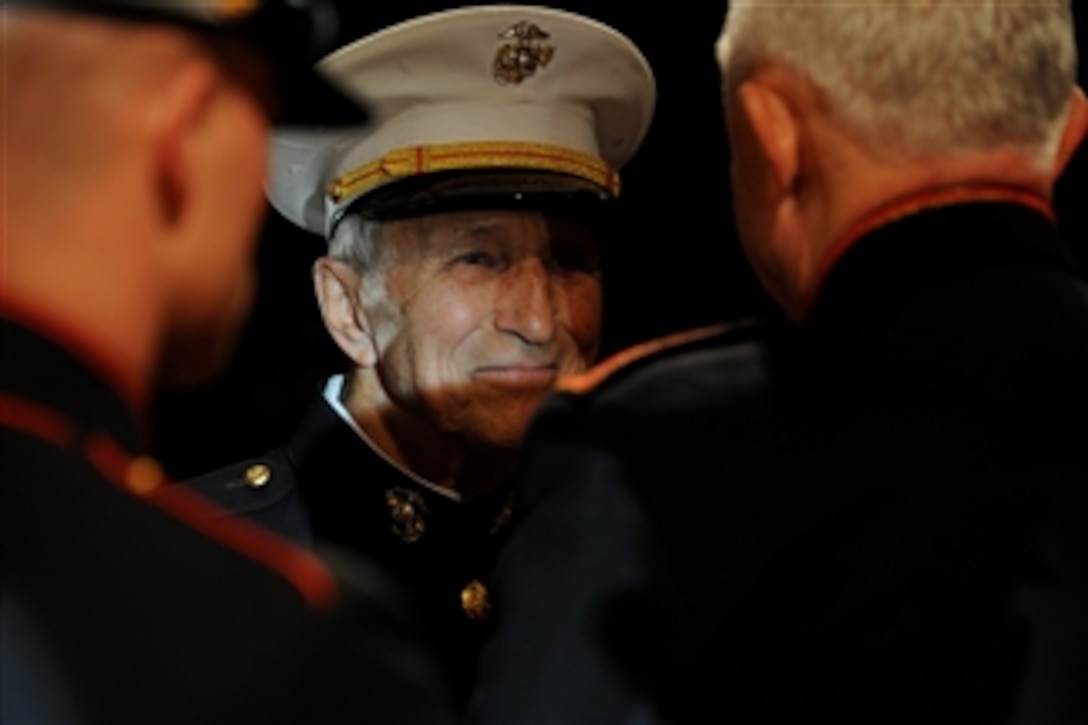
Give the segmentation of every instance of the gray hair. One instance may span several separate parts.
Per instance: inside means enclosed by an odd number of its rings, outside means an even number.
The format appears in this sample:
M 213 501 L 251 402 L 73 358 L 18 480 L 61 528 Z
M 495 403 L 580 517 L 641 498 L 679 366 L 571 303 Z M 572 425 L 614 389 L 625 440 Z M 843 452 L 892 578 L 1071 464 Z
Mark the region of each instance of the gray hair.
M 381 222 L 362 218 L 357 214 L 350 213 L 341 219 L 332 231 L 332 235 L 328 241 L 328 257 L 348 264 L 359 274 L 362 281 L 362 302 L 368 307 L 381 304 L 387 299 L 387 290 L 385 274 L 390 262 L 391 255 L 383 253 L 383 226 Z
M 803 74 L 823 93 L 833 116 L 853 137 L 873 149 L 912 158 L 1009 146 L 1026 152 L 1041 166 L 1051 163 L 1059 143 L 1068 101 L 1075 84 L 1077 58 L 1070 1 L 1064 0 L 733 0 L 716 52 L 726 91 L 733 89 L 765 61 L 778 61 Z
M 328 242 L 328 257 L 349 263 L 355 270 L 362 274 L 378 271 L 380 242 L 382 234 L 381 222 L 365 219 L 356 214 L 349 214 L 342 218 L 332 231 L 332 235 Z

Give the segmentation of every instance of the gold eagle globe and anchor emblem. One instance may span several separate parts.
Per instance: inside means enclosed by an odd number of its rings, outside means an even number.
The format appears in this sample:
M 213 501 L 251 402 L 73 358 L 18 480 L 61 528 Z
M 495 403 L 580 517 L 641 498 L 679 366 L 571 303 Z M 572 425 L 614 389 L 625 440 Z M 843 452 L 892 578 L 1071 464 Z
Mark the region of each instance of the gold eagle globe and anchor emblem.
M 538 26 L 526 21 L 520 21 L 498 34 L 498 38 L 506 42 L 497 50 L 493 64 L 494 79 L 501 85 L 519 84 L 536 73 L 538 69 L 548 65 L 555 53 L 555 48 L 545 42 L 551 35 Z
M 429 510 L 422 496 L 416 492 L 397 487 L 386 491 L 385 497 L 390 510 L 392 520 L 391 531 L 403 541 L 407 543 L 412 543 L 419 540 L 423 535 L 426 529 L 426 523 L 425 516 L 429 514 Z

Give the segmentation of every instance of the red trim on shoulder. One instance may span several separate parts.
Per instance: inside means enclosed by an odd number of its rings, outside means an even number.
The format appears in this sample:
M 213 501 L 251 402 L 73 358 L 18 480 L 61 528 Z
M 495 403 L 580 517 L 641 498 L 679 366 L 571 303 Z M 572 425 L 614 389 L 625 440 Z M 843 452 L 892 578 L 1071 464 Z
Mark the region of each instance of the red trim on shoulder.
M 338 600 L 338 587 L 332 574 L 313 553 L 258 525 L 236 516 L 195 492 L 178 485 L 160 485 L 138 497 L 207 537 L 278 573 L 294 586 L 314 609 L 328 609 Z M 99 434 L 87 438 L 85 452 L 88 459 L 104 476 L 120 488 L 130 492 L 144 488 L 144 483 L 134 487 L 129 480 L 138 460 L 131 457 L 107 435 Z
M 723 323 L 674 333 L 634 345 L 618 352 L 586 371 L 561 377 L 556 387 L 560 392 L 584 393 L 595 388 L 620 369 L 660 351 L 718 335 L 730 330 L 734 325 Z
M 294 586 L 314 609 L 328 610 L 337 602 L 339 594 L 338 586 L 330 570 L 311 552 L 249 521 L 232 514 L 191 490 L 178 485 L 169 485 L 157 489 L 143 498 L 208 536 L 277 572 Z
M 1039 194 L 1015 187 L 981 184 L 965 184 L 928 191 L 899 198 L 863 217 L 852 225 L 829 247 L 813 285 L 802 300 L 802 318 L 808 315 L 827 276 L 839 258 L 860 239 L 875 230 L 905 217 L 927 210 L 954 205 L 978 202 L 1000 202 L 1018 204 L 1034 209 L 1055 223 L 1056 216 L 1051 203 Z
M 65 417 L 48 408 L 20 398 L 0 392 L 0 426 L 12 428 L 62 447 L 74 445 L 76 432 L 75 426 Z
M 99 345 L 95 344 L 86 334 L 34 305 L 32 301 L 15 299 L 10 293 L 0 293 L 0 316 L 34 331 L 38 334 L 49 339 L 74 355 L 108 384 L 141 420 L 146 408 L 146 393 L 134 381 L 130 381 L 108 358 Z
M 106 433 L 94 433 L 83 441 L 83 455 L 111 483 L 170 515 L 201 534 L 277 573 L 295 587 L 312 608 L 329 609 L 338 599 L 338 587 L 333 575 L 315 555 L 272 532 L 236 516 L 183 486 L 168 485 L 158 466 L 146 458 L 136 458 L 128 454 Z M 78 450 L 78 427 L 65 416 L 45 406 L 0 392 L 0 426 L 20 431 L 61 448 Z

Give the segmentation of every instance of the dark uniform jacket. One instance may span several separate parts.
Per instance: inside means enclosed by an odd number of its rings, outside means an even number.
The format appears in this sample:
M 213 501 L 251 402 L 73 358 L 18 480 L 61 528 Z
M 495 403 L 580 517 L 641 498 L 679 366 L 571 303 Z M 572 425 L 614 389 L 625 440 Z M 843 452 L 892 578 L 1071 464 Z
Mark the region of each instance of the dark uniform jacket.
M 313 554 L 245 522 L 211 520 L 212 504 L 180 487 L 163 486 L 158 467 L 143 452 L 141 433 L 130 407 L 57 335 L 0 317 L 0 428 L 3 666 L 0 672 L 0 718 L 6 723 L 296 723 L 449 721 L 445 687 L 402 611 L 401 594 L 381 572 L 329 550 L 339 578 Z
M 979 202 L 910 213 L 865 235 L 835 263 L 803 324 L 750 327 L 646 357 L 614 372 L 588 393 L 562 393 L 548 402 L 530 431 L 516 494 L 514 528 L 493 580 L 498 615 L 494 639 L 485 650 L 473 722 L 956 723 L 1047 725 L 1088 722 L 1088 292 L 1047 215 L 1025 204 Z
M 319 395 L 289 442 L 263 456 L 235 464 L 185 483 L 234 512 L 306 545 L 316 537 L 378 561 L 398 576 L 414 598 L 414 610 L 422 615 L 429 642 L 444 665 L 457 693 L 465 695 L 474 674 L 478 652 L 492 620 L 486 582 L 509 520 L 508 491 L 500 490 L 459 503 L 424 486 L 377 454 Z

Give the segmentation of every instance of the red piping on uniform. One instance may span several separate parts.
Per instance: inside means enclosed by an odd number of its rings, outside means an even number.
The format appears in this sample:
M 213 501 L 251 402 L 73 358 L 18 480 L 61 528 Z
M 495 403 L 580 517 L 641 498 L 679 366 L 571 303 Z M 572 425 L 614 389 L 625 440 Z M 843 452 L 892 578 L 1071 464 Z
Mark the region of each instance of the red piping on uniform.
M 998 185 L 968 184 L 928 191 L 899 198 L 863 217 L 848 228 L 828 249 L 814 283 L 802 300 L 802 319 L 807 316 L 827 276 L 840 257 L 860 239 L 876 229 L 921 211 L 958 204 L 977 202 L 1002 202 L 1018 204 L 1034 209 L 1055 223 L 1056 217 L 1051 203 L 1039 194 L 1017 188 Z
M 582 372 L 569 374 L 560 377 L 555 386 L 557 391 L 582 394 L 590 391 L 619 370 L 660 351 L 719 335 L 744 324 L 744 322 L 714 324 L 673 333 L 626 348 L 615 353 L 603 361 Z
M 48 408 L 26 400 L 0 392 L 0 425 L 20 431 L 47 441 L 59 447 L 71 447 L 75 441 L 75 426 L 65 417 Z
M 318 558 L 308 551 L 250 522 L 233 516 L 210 501 L 179 485 L 159 485 L 156 489 L 140 498 L 209 538 L 279 574 L 295 587 L 310 606 L 316 609 L 328 609 L 337 601 L 338 587 L 331 573 Z M 64 415 L 34 402 L 0 392 L 0 425 L 36 437 L 60 448 L 77 449 L 77 426 Z M 135 461 L 106 433 L 96 433 L 85 439 L 83 452 L 87 459 L 107 480 L 131 495 L 126 477 Z
M 328 609 L 336 602 L 338 591 L 333 575 L 312 553 L 250 522 L 235 516 L 194 492 L 177 485 L 162 485 L 139 497 L 210 538 L 277 572 L 291 583 L 314 609 Z M 88 438 L 85 444 L 86 457 L 107 479 L 128 492 L 126 475 L 134 460 L 113 439 L 102 433 Z
M 0 293 L 0 316 L 29 329 L 51 340 L 68 351 L 105 381 L 122 399 L 137 418 L 142 420 L 146 402 L 144 392 L 125 377 L 101 350 L 76 329 L 62 320 L 34 308 L 33 304 L 14 300 L 10 293 Z

